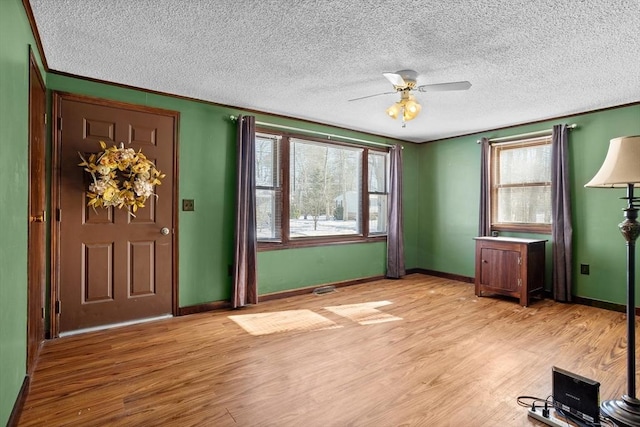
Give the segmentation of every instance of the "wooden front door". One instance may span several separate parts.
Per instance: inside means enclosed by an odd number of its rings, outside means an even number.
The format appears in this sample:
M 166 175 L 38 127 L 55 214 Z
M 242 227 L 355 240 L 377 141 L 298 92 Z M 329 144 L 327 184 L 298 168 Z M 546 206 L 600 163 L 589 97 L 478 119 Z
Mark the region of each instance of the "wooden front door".
M 57 313 L 58 333 L 172 314 L 176 303 L 176 289 L 174 273 L 175 245 L 175 166 L 177 113 L 82 97 L 56 94 L 54 101 L 57 111 L 56 131 L 59 172 L 58 185 L 59 272 L 58 299 L 54 307 Z M 108 147 L 124 143 L 125 147 L 140 151 L 166 175 L 155 189 L 157 197 L 151 196 L 144 206 L 132 216 L 126 208 L 93 208 L 87 206 L 87 193 L 92 177 L 78 165 L 81 161 L 79 153 L 85 156 L 102 151 L 99 141 L 104 141 Z
M 46 205 L 46 181 L 45 160 L 46 156 L 45 137 L 45 124 L 46 90 L 32 51 L 30 57 L 29 83 L 29 192 L 28 211 L 29 215 L 28 228 L 28 277 L 27 350 L 27 371 L 29 375 L 33 370 L 40 345 L 44 339 L 44 306 L 46 259 L 46 224 L 47 220 Z

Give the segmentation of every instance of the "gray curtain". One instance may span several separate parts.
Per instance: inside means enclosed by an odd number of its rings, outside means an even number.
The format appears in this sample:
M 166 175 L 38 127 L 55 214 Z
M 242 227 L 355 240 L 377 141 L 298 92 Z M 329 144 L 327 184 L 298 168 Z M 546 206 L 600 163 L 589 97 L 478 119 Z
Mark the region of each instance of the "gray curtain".
M 558 301 L 568 302 L 572 301 L 572 231 L 571 208 L 569 163 L 568 158 L 568 130 L 567 125 L 554 125 L 552 133 L 552 182 L 551 186 L 552 204 L 552 257 L 553 261 L 552 272 L 553 291 L 554 299 Z
M 231 305 L 235 308 L 257 303 L 256 253 L 257 249 L 256 220 L 255 181 L 255 116 L 239 116 L 237 123 L 237 174 L 236 203 L 235 246 L 234 260 L 232 298 Z
M 406 274 L 404 256 L 402 198 L 402 147 L 397 143 L 390 151 L 389 205 L 387 245 L 387 271 L 386 276 L 389 278 L 400 278 Z
M 481 152 L 481 163 L 480 186 L 479 222 L 478 233 L 478 237 L 488 236 L 491 234 L 490 213 L 489 197 L 490 193 L 489 188 L 489 169 L 490 145 L 488 138 L 483 138 L 480 140 Z

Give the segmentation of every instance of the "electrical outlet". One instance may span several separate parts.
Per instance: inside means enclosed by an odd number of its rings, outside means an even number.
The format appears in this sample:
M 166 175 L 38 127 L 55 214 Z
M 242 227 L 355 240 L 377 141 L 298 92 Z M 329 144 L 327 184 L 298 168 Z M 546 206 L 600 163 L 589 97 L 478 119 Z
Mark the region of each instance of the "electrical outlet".
M 183 199 L 182 202 L 182 210 L 185 211 L 194 211 L 194 200 L 192 199 Z
M 590 266 L 587 264 L 581 264 L 580 267 L 580 273 L 584 275 L 589 275 L 590 273 Z

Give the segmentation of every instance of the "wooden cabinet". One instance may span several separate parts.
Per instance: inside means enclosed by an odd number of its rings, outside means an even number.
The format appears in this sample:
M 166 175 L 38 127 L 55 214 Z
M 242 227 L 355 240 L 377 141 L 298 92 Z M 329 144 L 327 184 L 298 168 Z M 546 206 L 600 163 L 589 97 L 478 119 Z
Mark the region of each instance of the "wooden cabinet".
M 545 246 L 546 240 L 540 240 L 500 237 L 476 237 L 476 246 L 475 291 L 477 296 L 497 294 L 518 298 L 521 306 L 529 306 L 531 296 L 542 293 L 544 289 L 545 273 Z

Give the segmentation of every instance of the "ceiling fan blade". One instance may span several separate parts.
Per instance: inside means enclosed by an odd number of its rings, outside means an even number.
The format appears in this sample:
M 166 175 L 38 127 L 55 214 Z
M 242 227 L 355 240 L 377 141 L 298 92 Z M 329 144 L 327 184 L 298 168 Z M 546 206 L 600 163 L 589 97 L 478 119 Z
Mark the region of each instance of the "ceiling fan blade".
M 386 72 L 388 73 L 383 73 L 383 76 L 389 80 L 394 86 L 399 87 L 406 87 L 407 85 L 406 81 L 403 78 L 400 74 Z
M 398 92 L 394 91 L 392 92 L 388 92 L 375 94 L 361 97 L 350 99 L 347 101 L 355 101 L 370 98 L 379 96 L 383 95 L 394 94 Z
M 435 84 L 422 85 L 415 88 L 415 90 L 422 92 L 449 91 L 462 90 L 468 90 L 472 86 L 470 82 L 466 81 L 457 81 L 459 82 L 454 82 Z

